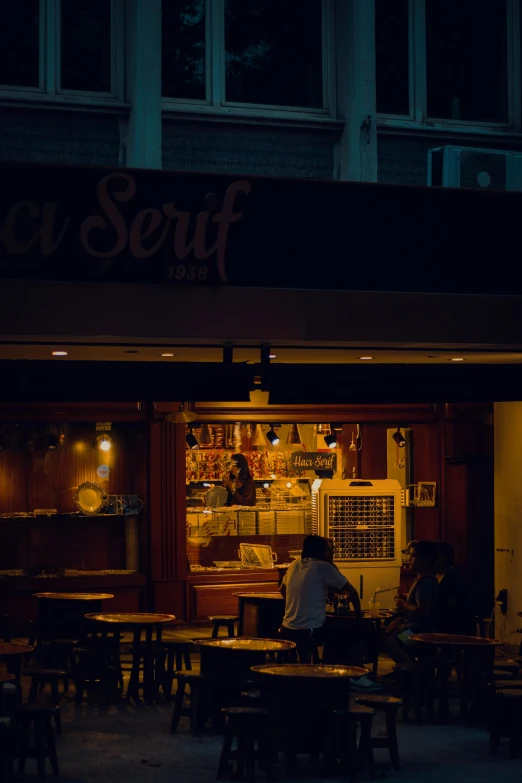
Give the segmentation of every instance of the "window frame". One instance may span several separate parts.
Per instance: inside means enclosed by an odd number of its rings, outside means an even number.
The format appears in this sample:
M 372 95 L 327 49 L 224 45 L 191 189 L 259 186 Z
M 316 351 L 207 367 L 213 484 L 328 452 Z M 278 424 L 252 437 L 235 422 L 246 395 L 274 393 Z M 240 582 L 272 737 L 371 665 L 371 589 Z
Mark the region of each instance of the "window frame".
M 521 65 L 520 0 L 505 0 L 507 7 L 507 85 L 508 121 L 504 123 L 443 119 L 429 116 L 427 110 L 427 59 L 426 36 L 426 9 L 425 0 L 409 0 L 409 72 L 410 110 L 409 115 L 378 113 L 377 119 L 380 126 L 426 129 L 425 128 L 471 132 L 508 133 L 522 133 L 522 82 Z
M 271 116 L 275 118 L 294 119 L 323 119 L 328 120 L 336 117 L 336 78 L 335 29 L 335 0 L 322 0 L 322 53 L 323 107 L 313 108 L 285 106 L 266 104 L 226 102 L 225 81 L 225 0 L 204 0 L 205 4 L 205 99 L 187 99 L 162 96 L 162 108 L 167 111 L 187 111 L 200 114 L 220 114 L 226 116 Z
M 61 59 L 61 44 L 60 29 L 61 25 L 60 0 L 39 0 L 39 86 L 15 86 L 0 84 L 0 98 L 14 98 L 27 99 L 32 97 L 50 101 L 111 103 L 124 101 L 124 0 L 110 0 L 111 6 L 111 88 L 110 92 L 87 91 L 62 89 L 60 83 Z

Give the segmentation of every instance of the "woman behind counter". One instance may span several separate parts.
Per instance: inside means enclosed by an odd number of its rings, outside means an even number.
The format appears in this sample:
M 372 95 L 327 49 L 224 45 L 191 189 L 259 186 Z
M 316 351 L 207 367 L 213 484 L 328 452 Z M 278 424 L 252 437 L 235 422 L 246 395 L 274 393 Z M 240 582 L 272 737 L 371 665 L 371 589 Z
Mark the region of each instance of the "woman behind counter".
M 254 482 L 250 473 L 247 461 L 243 454 L 233 454 L 230 466 L 230 472 L 229 479 L 224 482 L 228 495 L 226 505 L 231 506 L 235 505 L 252 506 L 256 505 L 256 488 Z

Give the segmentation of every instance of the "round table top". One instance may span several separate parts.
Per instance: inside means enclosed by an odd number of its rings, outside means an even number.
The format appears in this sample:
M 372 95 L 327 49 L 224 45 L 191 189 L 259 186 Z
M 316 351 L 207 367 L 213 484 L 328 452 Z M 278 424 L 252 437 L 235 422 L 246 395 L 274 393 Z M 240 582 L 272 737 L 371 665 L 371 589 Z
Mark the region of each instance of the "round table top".
M 34 648 L 32 646 L 25 644 L 2 642 L 4 643 L 0 643 L 0 656 L 8 656 L 25 655 L 33 651 Z
M 454 634 L 432 633 L 421 633 L 413 635 L 409 638 L 413 641 L 437 645 L 470 646 L 489 646 L 499 643 L 494 639 Z
M 115 624 L 133 626 L 138 626 L 157 625 L 171 622 L 175 620 L 176 616 L 168 614 L 119 612 L 121 613 L 91 613 L 85 614 L 85 618 L 91 620 L 103 623 Z
M 3 671 L 4 672 L 0 672 L 0 682 L 8 682 L 12 681 L 16 678 L 13 674 Z
M 224 638 L 195 640 L 195 643 L 206 647 L 237 651 L 264 652 L 279 652 L 296 648 L 295 643 L 284 640 L 277 640 L 265 638 L 233 637 Z
M 100 593 L 77 593 L 55 592 L 40 592 L 32 595 L 40 599 L 65 600 L 90 601 L 105 600 L 114 598 L 114 594 Z
M 369 674 L 366 668 L 355 666 L 303 664 L 267 664 L 252 666 L 251 670 L 260 674 L 284 677 L 307 678 L 322 678 L 326 679 L 339 678 L 355 678 Z
M 285 600 L 281 593 L 277 592 L 268 592 L 266 593 L 235 593 L 234 595 L 239 598 L 254 599 L 258 600 L 262 599 L 279 600 Z

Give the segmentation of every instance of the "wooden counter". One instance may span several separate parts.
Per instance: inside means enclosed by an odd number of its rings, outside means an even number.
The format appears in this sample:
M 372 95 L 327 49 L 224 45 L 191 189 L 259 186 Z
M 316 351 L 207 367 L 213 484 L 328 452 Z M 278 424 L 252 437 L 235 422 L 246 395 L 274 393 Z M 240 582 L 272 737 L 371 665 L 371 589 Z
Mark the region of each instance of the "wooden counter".
M 192 572 L 187 575 L 187 615 L 186 619 L 190 622 L 198 622 L 207 621 L 210 614 L 238 614 L 238 602 L 237 593 L 256 593 L 279 592 L 279 572 L 277 568 L 271 569 L 235 569 L 220 571 L 210 571 Z
M 37 620 L 37 599 L 33 594 L 44 592 L 58 592 L 79 593 L 96 592 L 110 593 L 115 596 L 110 602 L 111 611 L 142 611 L 146 608 L 145 599 L 145 574 L 134 574 L 33 577 L 24 576 L 0 577 L 0 614 L 8 613 L 11 631 L 26 631 L 30 621 Z

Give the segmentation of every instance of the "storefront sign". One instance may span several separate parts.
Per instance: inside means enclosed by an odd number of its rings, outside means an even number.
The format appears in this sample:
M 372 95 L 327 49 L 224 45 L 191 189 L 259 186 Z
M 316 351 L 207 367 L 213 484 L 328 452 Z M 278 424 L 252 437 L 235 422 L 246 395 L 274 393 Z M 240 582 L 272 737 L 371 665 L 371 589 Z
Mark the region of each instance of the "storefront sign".
M 291 454 L 290 461 L 290 468 L 297 470 L 328 470 L 335 471 L 337 466 L 337 458 L 336 454 L 323 452 L 306 452 L 296 451 Z
M 522 294 L 522 271 L 518 250 L 522 194 L 454 189 L 225 175 L 5 162 L 0 164 L 0 278 L 147 284 L 350 290 L 354 291 Z M 483 273 L 494 264 L 495 274 Z

